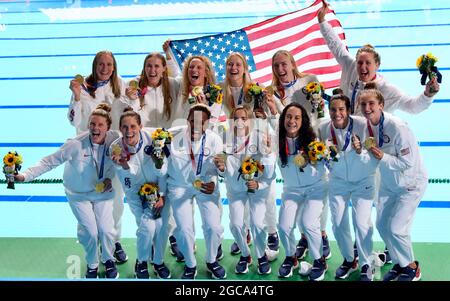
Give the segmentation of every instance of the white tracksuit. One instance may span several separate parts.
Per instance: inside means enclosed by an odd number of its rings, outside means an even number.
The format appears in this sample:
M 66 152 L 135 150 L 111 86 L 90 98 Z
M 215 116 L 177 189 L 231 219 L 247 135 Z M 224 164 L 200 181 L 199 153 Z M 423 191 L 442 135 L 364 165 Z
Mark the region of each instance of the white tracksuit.
M 251 132 L 249 136 L 236 138 L 236 145 L 232 144 L 227 150 L 226 169 L 222 174 L 224 178 L 227 190 L 227 197 L 229 201 L 230 217 L 230 229 L 234 238 L 242 252 L 242 256 L 246 257 L 250 255 L 250 250 L 247 244 L 246 238 L 247 234 L 247 226 L 250 227 L 255 244 L 255 254 L 258 259 L 264 256 L 265 252 L 267 232 L 265 230 L 265 223 L 266 201 L 269 197 L 270 187 L 275 178 L 275 164 L 276 158 L 275 153 L 265 149 L 261 145 L 262 141 L 262 137 L 258 137 L 257 132 Z M 264 172 L 258 172 L 258 176 L 254 178 L 258 183 L 258 189 L 253 193 L 247 191 L 246 181 L 242 177 L 239 172 L 243 159 L 248 156 L 260 161 L 264 168 Z M 248 206 L 250 218 L 250 223 L 245 224 L 243 220 L 248 221 L 244 213 L 249 213 L 244 209 Z M 245 144 L 248 138 L 248 145 Z
M 180 82 L 173 78 L 169 77 L 169 92 L 173 102 L 170 104 L 171 110 L 171 115 L 168 120 L 164 110 L 164 102 L 163 89 L 162 84 L 155 88 L 147 85 L 147 91 L 144 97 L 144 105 L 141 109 L 139 98 L 132 100 L 125 96 L 126 102 L 140 115 L 142 124 L 145 127 L 149 127 L 156 128 L 160 127 L 168 129 L 174 126 L 173 121 L 185 117 L 183 116 L 177 116 L 178 109 L 180 105 L 178 96 L 180 89 Z M 139 77 L 132 80 L 139 81 Z
M 352 262 L 354 258 L 354 253 L 349 220 L 348 209 L 351 199 L 353 225 L 355 230 L 357 247 L 361 266 L 365 264 L 371 265 L 369 257 L 372 252 L 372 240 L 373 228 L 371 217 L 375 187 L 374 179 L 378 161 L 363 148 L 361 154 L 357 154 L 352 145 L 351 136 L 355 135 L 359 137 L 362 144 L 366 140 L 367 132 L 366 119 L 358 116 L 354 116 L 349 121 L 346 128 L 342 129 L 338 129 L 334 127 L 331 121 L 326 123 L 322 124 L 319 130 L 319 136 L 321 140 L 334 144 L 331 132 L 331 126 L 334 131 L 339 152 L 339 157 L 337 162 L 331 161 L 331 169 L 329 175 L 329 205 L 330 209 L 334 235 L 342 255 L 348 262 Z M 346 141 L 348 141 L 347 147 L 343 150 Z
M 266 199 L 266 206 L 265 219 L 266 229 L 269 234 L 276 233 L 277 229 L 276 195 L 276 176 L 270 184 L 269 193 Z M 253 116 L 255 123 L 255 127 L 259 129 L 263 132 L 269 131 L 267 132 L 273 133 L 277 127 L 279 116 L 280 114 L 272 115 L 269 108 L 264 103 L 263 107 L 264 111 L 267 116 L 267 120 L 257 119 L 254 114 Z M 235 106 L 239 106 L 239 98 L 241 98 L 241 105 L 247 106 L 253 111 L 254 102 L 246 102 L 242 91 L 242 97 L 241 95 L 242 87 L 231 87 L 231 91 L 233 96 Z M 246 205 L 245 214 L 245 223 L 247 226 L 250 219 L 247 206 Z M 224 110 L 225 114 L 229 117 L 231 113 L 228 107 L 224 105 Z M 229 121 L 233 122 L 232 120 Z
M 127 105 L 124 98 L 126 85 L 124 80 L 119 77 L 121 96 L 117 99 L 113 93 L 109 82 L 102 86 L 97 88 L 95 93 L 96 97 L 94 98 L 86 91 L 82 87 L 79 101 L 75 101 L 74 95 L 72 95 L 67 116 L 71 124 L 76 128 L 77 134 L 88 130 L 88 126 L 89 118 L 93 110 L 101 103 L 108 103 L 111 107 L 111 112 L 110 112 L 112 121 L 111 128 L 113 130 L 119 130 L 119 122 L 120 116 Z M 117 178 L 115 176 L 112 180 L 112 184 L 116 192 L 114 200 L 113 219 L 114 217 L 114 226 L 116 230 L 116 241 L 119 241 L 121 237 L 122 227 L 122 218 L 124 207 L 123 199 L 124 195 L 122 188 Z
M 326 168 L 321 160 L 315 165 L 307 164 L 302 173 L 299 168 L 293 163 L 294 155 L 288 155 L 288 165 L 283 167 L 279 158 L 278 163 L 284 180 L 281 206 L 278 225 L 280 233 L 280 238 L 285 250 L 286 256 L 295 256 L 296 248 L 296 241 L 294 233 L 297 212 L 300 205 L 303 203 L 303 209 L 300 218 L 302 228 L 308 241 L 308 248 L 313 259 L 318 259 L 322 257 L 322 239 L 320 225 L 320 216 L 321 216 L 328 190 L 328 181 L 326 175 Z M 293 154 L 295 150 L 294 139 L 288 138 L 289 152 Z
M 377 210 L 377 228 L 391 254 L 393 263 L 398 263 L 402 268 L 415 261 L 414 257 L 410 233 L 414 215 L 428 183 L 428 175 L 419 151 L 419 147 L 415 136 L 404 121 L 388 113 L 384 113 L 383 132 L 383 144 L 380 148 L 384 153 L 379 165 L 381 180 Z M 378 144 L 380 123 L 376 126 L 371 125 L 375 138 Z
M 165 247 L 167 243 L 167 228 L 164 222 L 168 217 L 169 209 L 169 205 L 165 203 L 161 213 L 162 217 L 157 219 L 153 219 L 149 207 L 144 208 L 138 193 L 142 185 L 146 183 L 156 183 L 159 188 L 159 192 L 161 196 L 165 196 L 166 190 L 167 166 L 167 158 L 164 159 L 165 162 L 161 169 L 156 169 L 154 162 L 151 156 L 144 152 L 152 145 L 152 141 L 151 137 L 152 129 L 148 129 L 140 131 L 140 139 L 135 148 L 136 153 L 131 155 L 128 164 L 130 168 L 127 170 L 123 169 L 120 165 L 116 165 L 116 169 L 131 211 L 135 217 L 138 228 L 136 232 L 137 240 L 137 259 L 141 262 L 148 262 L 151 258 L 152 245 L 154 245 L 154 255 L 152 261 L 155 264 L 162 264 L 164 260 Z M 124 150 L 123 139 L 119 138 L 111 145 L 118 145 Z M 142 138 L 142 144 L 140 143 Z
M 119 136 L 118 132 L 108 131 L 104 145 L 91 144 L 89 133 L 85 132 L 74 138 L 68 140 L 53 154 L 42 158 L 39 163 L 23 172 L 26 182 L 31 181 L 41 175 L 65 163 L 63 178 L 63 183 L 69 204 L 78 222 L 77 236 L 86 253 L 86 262 L 92 268 L 98 267 L 98 241 L 102 247 L 101 261 L 113 260 L 115 230 L 112 214 L 113 206 L 114 190 L 99 193 L 95 190 L 96 184 L 108 178 L 112 179 L 115 175 L 113 163 L 109 158 L 108 149 L 109 145 Z M 103 154 L 104 154 L 104 161 L 103 178 L 99 180 L 96 165 L 100 173 Z
M 310 101 L 306 99 L 306 94 L 304 94 L 302 90 L 308 83 L 313 82 L 319 82 L 319 81 L 316 75 L 310 74 L 306 76 L 297 79 L 294 84 L 289 86 L 290 87 L 285 87 L 284 94 L 284 98 L 280 99 L 281 96 L 279 91 L 276 91 L 274 95 L 276 105 L 280 114 L 289 103 L 295 102 L 303 106 L 306 110 L 310 119 L 311 125 L 317 134 L 318 128 L 321 122 L 325 120 L 329 120 L 328 106 L 325 104 L 324 111 L 324 118 L 317 118 L 317 112 L 312 113 L 312 106 Z M 324 207 L 322 212 L 320 221 L 321 225 L 321 230 L 325 231 L 327 222 L 328 214 L 328 200 L 327 197 L 324 201 Z M 302 204 L 300 204 L 297 220 L 297 225 L 300 232 L 303 232 L 301 225 L 300 217 L 302 214 Z M 276 132 L 278 133 L 278 128 L 276 128 Z
M 356 59 L 351 56 L 343 42 L 339 38 L 327 21 L 320 23 L 320 30 L 331 51 L 342 69 L 340 87 L 349 98 L 355 102 L 355 113 L 361 116 L 361 111 L 357 101 L 359 91 L 363 90 L 364 84 L 359 79 L 356 68 Z M 384 111 L 393 113 L 397 109 L 413 114 L 419 113 L 427 109 L 432 103 L 432 97 L 427 97 L 422 92 L 419 96 L 413 97 L 405 94 L 393 85 L 389 83 L 379 74 L 377 74 L 375 80 L 376 85 L 385 98 Z
M 198 206 L 202 220 L 202 226 L 206 247 L 206 262 L 211 263 L 216 261 L 217 250 L 223 238 L 223 227 L 220 222 L 220 212 L 219 208 L 220 196 L 217 180 L 218 173 L 212 158 L 217 154 L 222 153 L 222 141 L 218 135 L 208 129 L 205 131 L 204 138 L 203 157 L 201 170 L 198 168 L 201 151 L 202 139 L 192 143 L 192 149 L 195 160 L 194 169 L 190 154 L 191 144 L 187 126 L 181 126 L 170 129 L 174 137 L 170 150 L 171 154 L 169 160 L 167 185 L 168 189 L 167 197 L 169 198 L 175 220 L 177 227 L 174 232 L 180 249 L 185 258 L 186 266 L 193 267 L 197 265 L 194 253 L 195 234 L 193 227 L 193 204 L 194 198 Z M 197 178 L 205 182 L 214 182 L 216 186 L 212 194 L 205 194 L 194 188 L 193 183 Z M 200 170 L 200 174 L 196 175 L 197 169 Z
M 285 94 L 284 98 L 281 101 L 280 96 L 280 92 L 276 91 L 274 95 L 276 105 L 280 114 L 286 106 L 292 102 L 296 102 L 304 107 L 308 113 L 309 118 L 310 116 L 311 125 L 316 131 L 320 123 L 324 120 L 329 119 L 328 108 L 327 104 L 324 107 L 324 118 L 317 118 L 317 112 L 312 113 L 312 105 L 310 101 L 306 99 L 306 94 L 304 94 L 302 90 L 308 83 L 313 82 L 319 82 L 319 81 L 316 75 L 311 74 L 304 77 L 297 79 L 293 85 L 286 88 L 284 92 Z

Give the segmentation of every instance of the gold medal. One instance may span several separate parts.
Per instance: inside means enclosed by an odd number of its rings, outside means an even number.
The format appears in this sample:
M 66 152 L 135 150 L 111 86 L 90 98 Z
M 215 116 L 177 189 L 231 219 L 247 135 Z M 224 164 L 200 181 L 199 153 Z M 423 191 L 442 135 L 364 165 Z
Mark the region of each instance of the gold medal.
M 122 152 L 122 150 L 119 144 L 114 144 L 112 147 L 112 154 L 115 156 L 120 156 Z
M 374 137 L 368 137 L 365 141 L 364 143 L 364 147 L 368 150 L 373 147 L 377 147 L 376 142 Z
M 200 179 L 196 179 L 193 183 L 194 189 L 195 187 L 198 191 L 199 190 L 201 189 L 202 181 Z
M 102 182 L 98 183 L 97 182 L 95 189 L 97 193 L 101 193 L 104 192 L 105 186 L 106 185 Z
M 306 160 L 304 156 L 300 154 L 297 154 L 294 158 L 294 163 L 297 167 L 302 168 L 304 168 L 307 164 Z
M 273 95 L 274 94 L 274 90 L 272 86 L 271 85 L 267 87 L 263 90 L 269 95 Z
M 139 89 L 138 88 L 138 81 L 136 80 L 131 80 L 129 83 L 129 87 L 135 90 Z
M 81 86 L 84 82 L 84 77 L 82 75 L 78 74 L 77 75 L 76 74 L 74 78 Z
M 194 86 L 191 93 L 193 97 L 194 96 L 195 97 L 203 93 L 203 87 L 199 86 Z

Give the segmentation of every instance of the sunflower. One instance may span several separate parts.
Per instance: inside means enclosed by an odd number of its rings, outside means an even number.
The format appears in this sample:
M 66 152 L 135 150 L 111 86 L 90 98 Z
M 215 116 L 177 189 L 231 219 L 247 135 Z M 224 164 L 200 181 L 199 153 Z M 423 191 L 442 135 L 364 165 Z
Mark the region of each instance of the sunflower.
M 316 152 L 313 150 L 309 150 L 308 152 L 308 156 L 311 162 L 312 163 L 316 163 L 316 162 L 318 159 L 316 155 Z
M 150 183 L 146 183 L 142 185 L 139 192 L 139 195 L 148 195 L 152 194 L 156 192 L 158 188 L 156 185 Z
M 312 93 L 316 91 L 316 87 L 317 83 L 315 82 L 311 82 L 307 84 L 306 87 L 306 92 L 308 93 Z
M 419 68 L 420 70 L 423 60 L 423 55 L 422 55 L 416 60 L 416 64 L 417 68 Z
M 15 163 L 15 155 L 10 152 L 8 154 L 4 156 L 3 161 L 5 165 L 9 166 L 13 166 Z
M 326 149 L 326 147 L 323 143 L 319 142 L 318 141 L 315 145 L 315 151 L 319 154 L 323 154 Z
M 218 104 L 222 104 L 223 98 L 223 94 L 219 94 L 216 100 L 217 105 Z
M 253 169 L 253 164 L 251 162 L 245 161 L 247 162 L 243 162 L 242 167 L 242 173 L 245 174 L 250 174 L 251 172 L 254 168 Z

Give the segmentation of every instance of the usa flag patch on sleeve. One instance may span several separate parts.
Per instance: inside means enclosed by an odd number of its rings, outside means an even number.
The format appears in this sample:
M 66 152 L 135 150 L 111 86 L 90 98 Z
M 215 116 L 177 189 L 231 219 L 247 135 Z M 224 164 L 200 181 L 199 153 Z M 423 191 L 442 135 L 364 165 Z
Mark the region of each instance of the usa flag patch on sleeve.
M 409 154 L 410 153 L 410 149 L 408 148 L 404 148 L 406 149 L 401 149 L 400 152 L 401 156 L 404 156 Z

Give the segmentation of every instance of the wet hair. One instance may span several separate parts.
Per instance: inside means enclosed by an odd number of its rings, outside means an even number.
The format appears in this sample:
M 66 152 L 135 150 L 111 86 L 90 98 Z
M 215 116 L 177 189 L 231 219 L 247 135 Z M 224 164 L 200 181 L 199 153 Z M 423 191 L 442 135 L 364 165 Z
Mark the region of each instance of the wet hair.
M 132 109 L 134 108 L 127 106 L 123 111 L 123 112 L 120 117 L 119 126 L 120 128 L 122 125 L 123 119 L 127 117 L 133 117 L 137 121 L 138 125 L 141 125 L 141 118 L 139 114 Z
M 242 61 L 244 70 L 243 75 L 242 89 L 243 97 L 247 94 L 248 86 L 251 82 L 251 80 L 249 72 L 248 63 L 245 57 L 241 53 L 237 52 L 232 52 L 228 57 L 226 61 L 226 65 L 227 67 L 232 57 L 238 57 Z M 231 84 L 228 77 L 228 73 L 226 73 L 226 77 L 223 86 L 223 94 L 224 104 L 230 111 L 234 109 L 235 105 L 235 101 L 231 91 Z
M 286 106 L 283 110 L 280 116 L 279 123 L 279 157 L 284 168 L 287 164 L 288 160 L 288 155 L 286 152 L 286 145 L 287 141 L 286 130 L 284 125 L 287 111 L 292 107 L 295 107 L 301 110 L 301 114 L 302 118 L 301 126 L 299 130 L 299 135 L 297 141 L 297 147 L 301 149 L 302 147 L 306 152 L 309 144 L 316 139 L 316 135 L 311 125 L 310 119 L 306 110 L 304 107 L 297 103 L 293 102 Z
M 373 56 L 375 61 L 379 66 L 381 63 L 381 58 L 379 54 L 372 45 L 368 44 L 365 45 L 363 45 L 360 49 L 359 48 L 356 54 L 356 59 L 362 52 L 371 53 Z
M 108 131 L 110 128 L 112 123 L 112 119 L 110 114 L 111 108 L 111 107 L 109 104 L 105 103 L 101 103 L 97 105 L 97 106 L 92 112 L 90 116 L 100 116 L 105 118 L 107 122 L 108 127 Z
M 113 93 L 116 98 L 119 98 L 121 95 L 121 83 L 118 76 L 117 63 L 114 56 L 112 52 L 107 50 L 104 50 L 97 53 L 92 63 L 92 73 L 86 79 L 87 86 L 87 90 L 91 97 L 95 98 L 95 94 L 97 87 L 98 78 L 96 70 L 99 60 L 101 56 L 106 55 L 110 56 L 113 60 L 113 65 L 114 69 L 109 80 L 110 85 Z
M 364 89 L 361 91 L 360 92 L 358 98 L 358 102 L 363 97 L 368 95 L 376 98 L 380 104 L 384 105 L 384 98 L 382 94 L 378 89 L 376 83 L 372 81 L 365 84 Z
M 274 64 L 275 58 L 279 55 L 283 55 L 287 56 L 293 67 L 292 71 L 295 79 L 301 78 L 306 76 L 310 74 L 308 74 L 299 72 L 298 69 L 297 64 L 293 56 L 289 51 L 285 50 L 278 50 L 272 57 L 272 81 L 271 85 L 280 93 L 281 101 L 285 106 L 284 94 L 285 95 L 284 87 L 278 76 L 275 71 Z
M 343 90 L 339 88 L 335 88 L 332 92 L 333 95 L 330 98 L 328 102 L 328 107 L 330 110 L 333 101 L 335 100 L 339 100 L 344 101 L 347 111 L 350 112 L 351 110 L 351 103 L 349 98 L 345 95 L 344 96 Z
M 211 61 L 206 57 L 204 56 L 199 56 L 193 55 L 195 56 L 190 56 L 185 60 L 182 75 L 183 76 L 182 93 L 183 102 L 187 102 L 189 95 L 190 90 L 189 92 L 190 85 L 189 78 L 188 73 L 189 75 L 189 67 L 192 60 L 196 59 L 200 60 L 204 63 L 205 67 L 205 79 L 204 84 L 205 86 L 209 84 L 214 84 L 216 80 L 215 75 L 214 69 L 213 69 Z
M 189 111 L 188 118 L 192 115 L 190 114 L 194 114 L 194 112 L 198 111 L 203 112 L 207 114 L 207 119 L 210 119 L 211 115 L 211 111 L 210 111 L 209 107 L 203 104 L 196 104 L 192 106 Z
M 164 114 L 167 120 L 169 120 L 171 116 L 171 105 L 173 101 L 172 97 L 170 93 L 170 87 L 167 66 L 167 62 L 164 56 L 156 51 L 152 53 L 148 54 L 144 60 L 143 67 L 140 77 L 139 82 L 139 88 L 143 89 L 148 86 L 148 80 L 145 71 L 146 64 L 148 59 L 155 57 L 161 60 L 162 64 L 166 69 L 163 73 L 159 85 L 162 85 L 162 89 L 164 102 Z M 141 109 L 145 106 L 144 100 L 144 96 L 139 96 L 140 104 Z

